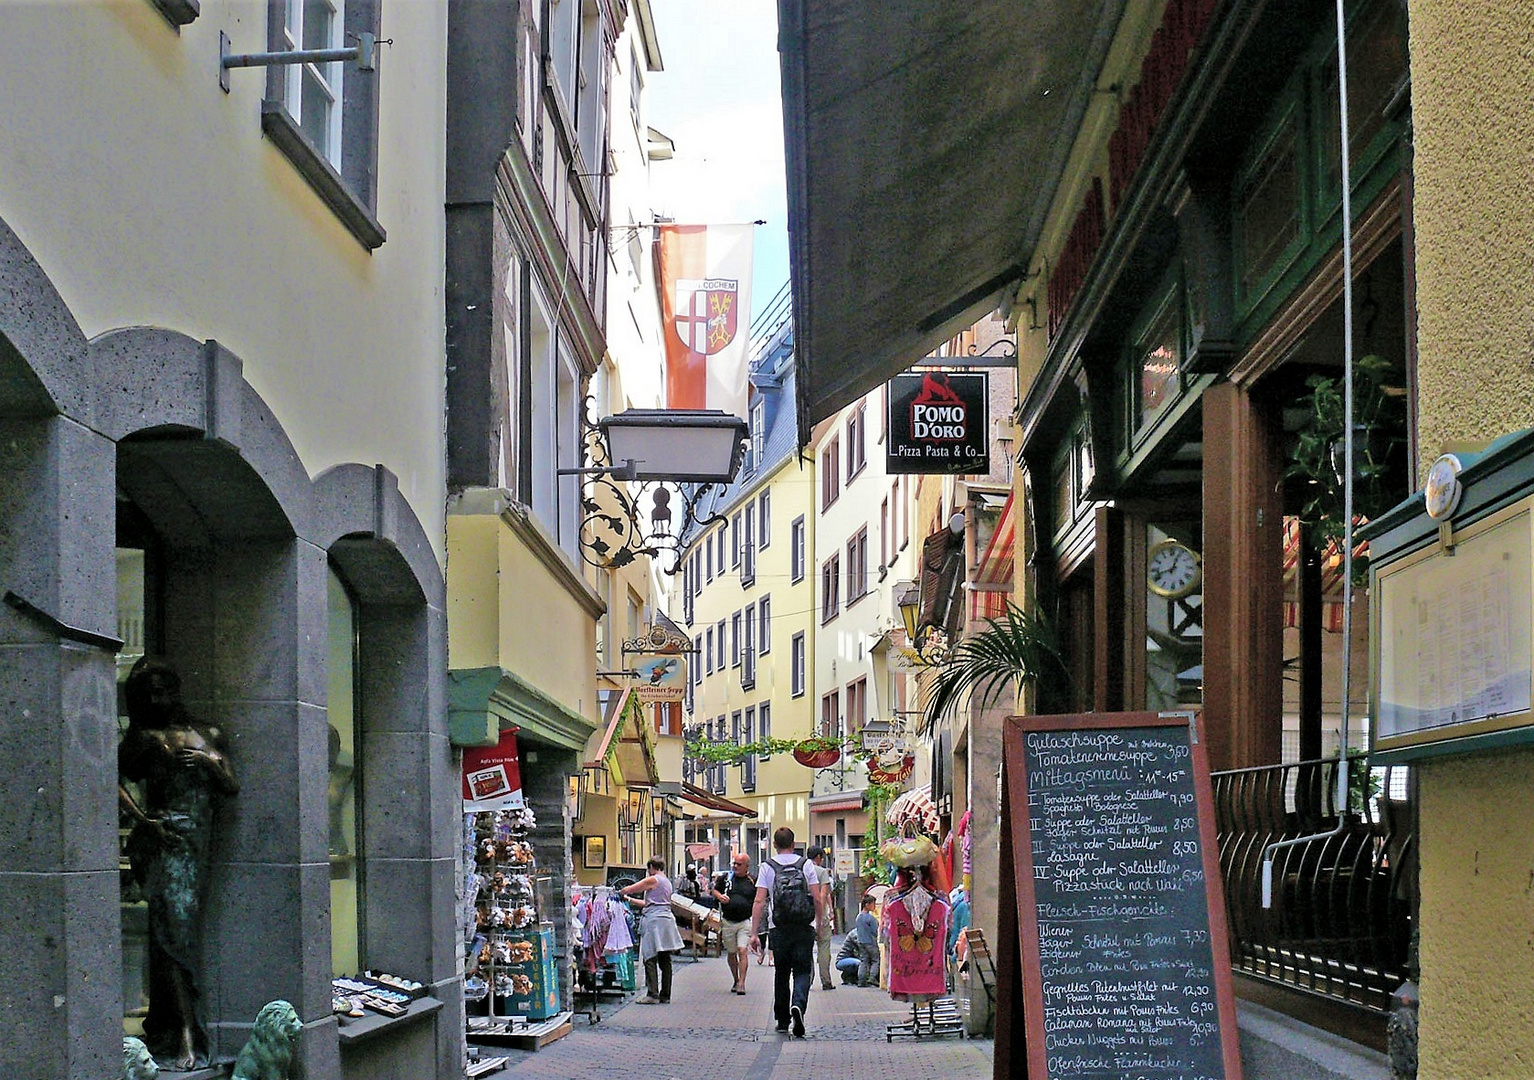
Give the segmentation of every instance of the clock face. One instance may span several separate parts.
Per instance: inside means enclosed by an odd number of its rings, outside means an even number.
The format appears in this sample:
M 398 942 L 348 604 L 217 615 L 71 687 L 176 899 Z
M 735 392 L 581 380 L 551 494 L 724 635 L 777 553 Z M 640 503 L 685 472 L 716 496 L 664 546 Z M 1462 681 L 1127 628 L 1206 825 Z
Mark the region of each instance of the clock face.
M 1191 594 L 1202 584 L 1201 558 L 1194 550 L 1176 540 L 1165 540 L 1154 545 L 1148 553 L 1147 570 L 1149 589 L 1158 595 L 1172 599 L 1176 599 Z
M 1435 521 L 1449 518 L 1457 508 L 1462 494 L 1462 488 L 1458 476 L 1461 466 L 1459 459 L 1453 454 L 1444 454 L 1436 460 L 1429 471 L 1424 491 L 1425 510 Z

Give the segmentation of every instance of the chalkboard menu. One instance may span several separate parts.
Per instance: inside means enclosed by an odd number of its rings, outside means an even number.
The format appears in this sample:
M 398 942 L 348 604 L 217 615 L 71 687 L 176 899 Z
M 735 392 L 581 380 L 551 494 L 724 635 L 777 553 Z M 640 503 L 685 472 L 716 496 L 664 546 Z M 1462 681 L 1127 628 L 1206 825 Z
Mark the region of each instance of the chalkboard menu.
M 1007 777 L 1024 987 L 1023 1024 L 1030 1077 L 1070 1080 L 1239 1080 L 1240 1068 L 1224 911 L 1207 764 L 1194 713 L 1139 713 L 1012 718 L 1006 731 Z

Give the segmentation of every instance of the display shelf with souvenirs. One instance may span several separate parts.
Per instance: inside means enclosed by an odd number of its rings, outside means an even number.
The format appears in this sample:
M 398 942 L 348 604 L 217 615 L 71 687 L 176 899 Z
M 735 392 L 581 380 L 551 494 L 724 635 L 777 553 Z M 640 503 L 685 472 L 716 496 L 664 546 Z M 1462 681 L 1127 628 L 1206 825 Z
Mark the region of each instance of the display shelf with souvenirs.
M 472 897 L 472 925 L 466 926 L 465 995 L 468 1015 L 496 1022 L 543 1021 L 560 1013 L 551 878 L 538 873 L 533 849 L 527 837 L 536 822 L 532 810 L 524 807 L 466 815 L 465 845 L 473 844 L 474 869 L 465 885 L 465 897 Z M 484 1025 L 470 1029 L 476 1034 L 484 1033 Z

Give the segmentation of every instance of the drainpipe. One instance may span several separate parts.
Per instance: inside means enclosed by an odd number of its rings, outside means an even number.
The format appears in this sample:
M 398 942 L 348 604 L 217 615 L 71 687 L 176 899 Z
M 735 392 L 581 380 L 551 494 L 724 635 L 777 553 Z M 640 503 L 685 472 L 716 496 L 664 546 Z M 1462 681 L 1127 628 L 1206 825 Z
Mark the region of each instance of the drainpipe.
M 1336 803 L 1337 825 L 1330 831 L 1268 844 L 1264 851 L 1262 874 L 1262 905 L 1266 910 L 1272 907 L 1272 869 L 1276 851 L 1340 835 L 1345 828 L 1349 791 L 1348 745 L 1350 717 L 1353 594 L 1354 513 L 1354 467 L 1353 274 L 1350 149 L 1344 0 L 1335 0 L 1341 148 L 1342 215 L 1344 332 L 1344 402 L 1343 435 L 1344 456 L 1343 621 L 1344 650 L 1341 689 L 1341 721 Z

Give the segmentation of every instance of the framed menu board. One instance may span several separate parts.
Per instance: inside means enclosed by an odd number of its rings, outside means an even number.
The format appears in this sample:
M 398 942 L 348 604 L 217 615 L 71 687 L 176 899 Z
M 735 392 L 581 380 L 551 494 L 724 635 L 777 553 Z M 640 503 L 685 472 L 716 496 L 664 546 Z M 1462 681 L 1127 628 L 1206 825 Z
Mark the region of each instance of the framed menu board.
M 1017 915 L 1022 976 L 1021 1017 L 997 1017 L 1022 1032 L 1021 1049 L 1034 1080 L 1239 1080 L 1241 1074 L 1227 932 L 1207 760 L 1195 712 L 1013 717 L 1006 724 L 1004 749 L 1013 877 Z
M 1435 544 L 1398 559 L 1383 560 L 1374 568 L 1372 653 L 1375 697 L 1371 750 L 1379 760 L 1402 760 L 1457 748 L 1484 749 L 1533 737 L 1534 645 L 1530 603 L 1534 595 L 1534 537 L 1531 533 L 1531 502 L 1526 499 L 1454 532 L 1452 549 Z

